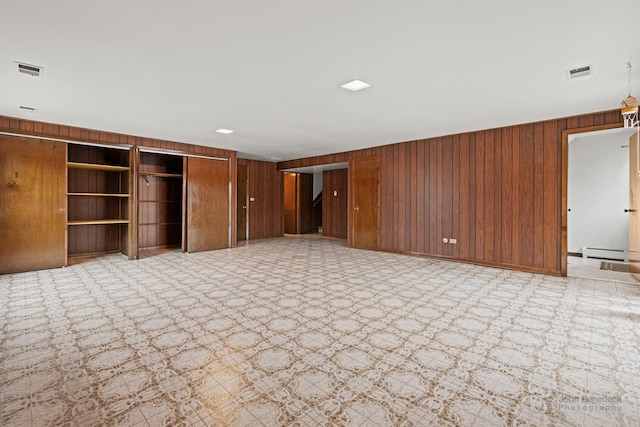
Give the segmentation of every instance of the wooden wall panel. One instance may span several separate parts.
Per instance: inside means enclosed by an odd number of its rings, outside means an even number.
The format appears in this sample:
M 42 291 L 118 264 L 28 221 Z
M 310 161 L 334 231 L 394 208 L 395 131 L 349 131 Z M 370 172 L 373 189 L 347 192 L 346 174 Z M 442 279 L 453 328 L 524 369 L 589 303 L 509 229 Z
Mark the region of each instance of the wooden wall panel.
M 343 239 L 347 239 L 347 217 L 348 185 L 348 169 L 339 169 L 335 170 L 323 171 L 323 200 L 322 204 L 323 208 L 322 217 L 323 236 L 335 237 Z M 338 192 L 334 197 L 334 191 Z
M 451 163 L 452 177 L 452 227 L 451 236 L 455 238 L 459 239 L 460 231 L 460 168 L 456 165 L 460 165 L 460 146 L 459 142 L 460 136 L 455 134 L 452 138 L 452 159 Z M 450 246 L 452 251 L 451 256 L 454 258 L 460 258 L 459 252 L 460 252 L 458 244 Z
M 278 171 L 276 163 L 244 159 L 237 159 L 238 165 L 246 166 L 248 170 L 248 196 L 255 200 L 249 202 L 249 233 L 248 240 L 284 236 L 284 173 Z
M 498 227 L 501 231 L 499 252 L 498 256 L 504 262 L 508 264 L 512 264 L 512 247 L 511 243 L 512 229 L 512 168 L 509 167 L 512 161 L 512 144 L 513 128 L 509 127 L 501 130 L 500 137 L 500 157 L 499 168 L 496 169 L 496 184 L 500 193 L 501 206 L 500 207 L 500 219 Z
M 237 177 L 236 181 L 237 185 L 236 200 L 236 211 L 237 215 L 236 232 L 236 241 L 244 241 L 247 237 L 247 217 L 248 199 L 247 192 L 248 174 L 247 167 L 238 165 L 237 168 Z
M 476 230 L 475 239 L 475 257 L 472 259 L 485 259 L 485 255 L 484 251 L 485 245 L 485 234 L 487 231 L 485 224 L 485 178 L 485 136 L 484 132 L 477 132 L 475 141 L 476 155 L 476 160 L 472 159 L 476 164 L 475 187 L 476 187 L 475 208 L 475 220 L 474 229 Z
M 543 201 L 543 218 L 544 222 L 543 227 L 543 235 L 548 236 L 553 235 L 561 226 L 561 218 L 558 214 L 561 210 L 561 200 L 562 180 L 557 177 L 562 174 L 561 157 L 561 147 L 554 143 L 562 137 L 558 132 L 557 124 L 553 121 L 544 122 L 544 135 L 543 139 L 544 143 L 543 149 L 544 153 L 543 188 L 548 189 L 554 188 L 554 197 L 545 197 Z M 543 269 L 548 270 L 559 270 L 561 267 L 560 259 L 556 255 L 556 251 L 553 245 L 547 239 L 544 243 Z
M 458 230 L 459 241 L 457 245 L 457 257 L 461 259 L 470 259 L 469 241 L 470 229 L 469 219 L 470 205 L 470 187 L 469 183 L 470 175 L 470 157 L 469 134 L 463 134 L 459 136 L 459 191 L 457 192 L 459 196 L 459 209 L 457 213 Z
M 590 126 L 614 126 L 622 121 L 618 110 L 579 116 L 388 145 L 375 148 L 293 160 L 279 163 L 279 169 L 311 166 L 345 161 L 370 155 L 380 156 L 381 174 L 381 211 L 380 250 L 413 253 L 452 258 L 477 263 L 555 274 L 562 273 L 563 131 Z M 457 239 L 457 244 L 443 244 L 444 237 Z

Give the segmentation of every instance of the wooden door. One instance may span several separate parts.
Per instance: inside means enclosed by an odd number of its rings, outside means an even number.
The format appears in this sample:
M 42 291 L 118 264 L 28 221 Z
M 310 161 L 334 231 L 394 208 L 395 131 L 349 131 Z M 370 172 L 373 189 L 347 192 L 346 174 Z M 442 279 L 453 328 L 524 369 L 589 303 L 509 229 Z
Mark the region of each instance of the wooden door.
M 229 194 L 230 190 L 229 171 L 229 162 L 223 160 L 188 157 L 187 169 L 187 252 L 196 252 L 230 247 L 229 239 L 230 235 L 230 211 Z
M 317 231 L 317 225 L 314 227 L 312 215 L 313 215 L 313 174 L 303 173 L 299 173 L 297 180 L 297 220 L 298 234 L 305 234 Z
M 350 165 L 352 181 L 352 189 L 351 193 L 352 197 L 352 246 L 356 248 L 369 249 L 378 249 L 379 233 L 379 157 L 368 157 L 352 160 Z
M 247 227 L 248 205 L 247 195 L 248 174 L 248 170 L 246 166 L 238 166 L 237 169 L 237 241 L 242 241 L 247 240 Z
M 298 215 L 299 211 L 298 206 L 297 173 L 284 173 L 284 232 L 290 234 L 298 234 Z
M 347 239 L 347 233 L 348 201 L 347 197 L 348 191 L 348 169 L 339 169 L 337 170 L 328 170 L 323 172 L 323 189 L 322 212 L 322 234 L 325 236 Z
M 66 227 L 66 155 L 67 147 L 65 143 L 45 140 L 0 135 L 0 274 L 65 266 L 66 256 L 65 233 Z
M 640 131 L 629 138 L 630 148 L 629 201 L 629 244 L 630 272 L 640 281 L 640 186 L 640 178 L 638 174 L 640 170 L 640 149 L 639 145 Z

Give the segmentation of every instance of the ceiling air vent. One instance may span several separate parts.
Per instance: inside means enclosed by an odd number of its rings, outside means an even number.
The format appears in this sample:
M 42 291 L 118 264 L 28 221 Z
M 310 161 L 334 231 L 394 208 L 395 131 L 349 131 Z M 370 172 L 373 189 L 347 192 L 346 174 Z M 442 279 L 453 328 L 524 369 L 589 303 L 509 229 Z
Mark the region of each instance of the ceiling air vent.
M 37 109 L 37 108 L 29 106 L 20 105 L 19 108 L 21 111 L 30 112 L 32 113 L 36 111 Z
M 34 77 L 38 77 L 42 74 L 43 67 L 28 64 L 24 63 L 16 62 L 18 67 L 18 71 L 21 73 L 29 75 Z
M 584 66 L 583 66 L 567 70 L 567 77 L 569 80 L 587 76 L 592 74 L 592 70 L 591 65 L 586 65 Z

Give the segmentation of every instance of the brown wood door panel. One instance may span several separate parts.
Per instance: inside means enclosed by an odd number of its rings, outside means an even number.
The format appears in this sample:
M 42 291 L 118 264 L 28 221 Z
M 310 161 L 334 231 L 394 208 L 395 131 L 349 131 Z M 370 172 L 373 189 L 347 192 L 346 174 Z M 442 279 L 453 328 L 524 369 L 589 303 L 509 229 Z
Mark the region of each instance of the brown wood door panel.
M 351 160 L 352 180 L 353 230 L 352 244 L 354 248 L 370 249 L 377 249 L 379 238 L 379 157 L 369 157 Z
M 298 232 L 298 195 L 297 186 L 298 178 L 296 173 L 284 173 L 284 233 L 297 234 Z
M 348 179 L 348 170 L 345 169 L 323 171 L 322 227 L 324 236 L 336 237 L 343 239 L 347 239 L 347 231 L 348 201 L 347 197 Z
M 298 233 L 303 234 L 318 231 L 313 229 L 312 213 L 313 199 L 313 174 L 301 173 L 298 176 L 297 198 Z
M 65 239 L 66 217 L 66 143 L 8 136 L 0 136 L 0 242 L 0 273 L 6 273 L 60 267 L 64 266 L 66 256 Z
M 248 204 L 247 192 L 248 170 L 246 166 L 238 166 L 237 169 L 237 241 L 243 241 L 247 239 L 247 226 Z
M 640 136 L 640 132 L 637 132 L 628 139 L 630 144 L 629 171 L 629 242 L 630 271 L 636 279 L 640 280 L 640 186 L 640 178 L 637 173 L 640 169 L 640 156 L 638 140 Z
M 195 252 L 225 248 L 229 248 L 229 165 L 228 161 L 189 157 L 187 171 L 187 252 Z

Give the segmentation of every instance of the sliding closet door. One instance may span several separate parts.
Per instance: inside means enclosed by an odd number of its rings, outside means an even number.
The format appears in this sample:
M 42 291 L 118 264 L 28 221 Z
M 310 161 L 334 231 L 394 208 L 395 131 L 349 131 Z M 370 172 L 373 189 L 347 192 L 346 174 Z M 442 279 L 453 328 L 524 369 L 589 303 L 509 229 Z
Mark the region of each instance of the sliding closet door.
M 65 143 L 36 139 L 0 135 L 0 274 L 14 272 L 60 267 L 65 265 L 66 189 L 66 153 L 67 147 Z
M 187 163 L 187 252 L 194 252 L 225 248 L 229 247 L 230 224 L 229 219 L 230 214 L 229 195 L 230 190 L 229 173 L 229 162 L 224 160 L 197 158 L 189 157 Z

